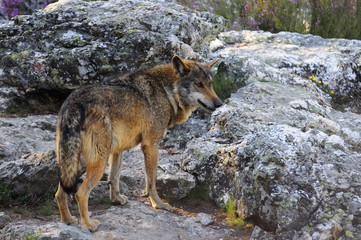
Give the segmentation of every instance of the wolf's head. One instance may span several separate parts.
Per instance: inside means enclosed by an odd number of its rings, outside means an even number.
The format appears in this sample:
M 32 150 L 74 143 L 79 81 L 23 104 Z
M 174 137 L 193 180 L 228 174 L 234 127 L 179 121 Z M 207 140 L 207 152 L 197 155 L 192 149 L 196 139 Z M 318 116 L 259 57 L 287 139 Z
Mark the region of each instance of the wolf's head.
M 177 91 L 179 95 L 179 100 L 185 108 L 189 108 L 190 109 L 200 107 L 208 111 L 213 111 L 218 107 L 222 106 L 222 103 L 216 94 L 213 89 L 213 78 L 212 73 L 210 69 L 218 60 L 218 59 L 213 62 L 208 64 L 196 62 L 188 60 L 183 60 L 177 56 L 173 56 L 172 61 L 173 67 L 175 72 L 180 78 L 177 85 Z

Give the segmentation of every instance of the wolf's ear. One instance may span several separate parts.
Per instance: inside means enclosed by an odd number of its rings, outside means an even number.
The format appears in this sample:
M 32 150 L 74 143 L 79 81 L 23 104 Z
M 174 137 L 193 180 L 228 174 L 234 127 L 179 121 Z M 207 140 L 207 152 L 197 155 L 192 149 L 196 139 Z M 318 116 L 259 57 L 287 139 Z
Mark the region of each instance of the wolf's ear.
M 175 55 L 172 59 L 172 63 L 174 67 L 174 70 L 177 75 L 181 76 L 181 77 L 186 75 L 190 70 L 188 67 L 182 60 L 179 56 Z
M 209 69 L 210 68 L 221 59 L 218 58 L 212 62 L 208 64 Z

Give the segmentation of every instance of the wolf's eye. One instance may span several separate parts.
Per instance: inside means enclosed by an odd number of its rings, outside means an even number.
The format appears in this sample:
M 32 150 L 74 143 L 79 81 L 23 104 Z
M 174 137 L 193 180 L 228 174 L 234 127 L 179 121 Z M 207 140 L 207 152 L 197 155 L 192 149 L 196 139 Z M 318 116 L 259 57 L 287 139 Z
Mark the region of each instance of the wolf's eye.
M 203 88 L 204 86 L 202 82 L 197 82 L 196 85 L 198 88 Z

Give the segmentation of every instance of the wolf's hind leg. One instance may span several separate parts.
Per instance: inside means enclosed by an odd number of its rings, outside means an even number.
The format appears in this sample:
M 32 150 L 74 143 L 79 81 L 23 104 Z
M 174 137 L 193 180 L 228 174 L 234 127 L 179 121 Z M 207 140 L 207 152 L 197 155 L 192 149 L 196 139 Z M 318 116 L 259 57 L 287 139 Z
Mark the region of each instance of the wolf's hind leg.
M 109 179 L 110 187 L 110 197 L 111 201 L 115 204 L 123 205 L 127 202 L 128 198 L 124 195 L 120 195 L 119 184 L 121 171 L 122 159 L 122 153 L 117 153 L 115 154 L 111 154 L 109 160 L 110 158 L 110 175 L 108 181 Z
M 87 126 L 82 136 L 82 152 L 85 160 L 86 170 L 86 176 L 75 196 L 78 203 L 82 226 L 83 225 L 91 231 L 95 231 L 100 223 L 98 220 L 90 220 L 88 210 L 88 203 L 89 195 L 92 190 L 100 180 L 104 173 L 110 153 L 111 142 L 110 127 L 110 120 L 107 118 L 98 117 L 96 110 L 90 119 L 94 119 L 89 126 Z
M 77 200 L 79 208 L 79 212 L 81 216 L 81 221 L 82 225 L 89 229 L 91 231 L 95 231 L 98 227 L 100 223 L 98 220 L 90 220 L 88 210 L 88 203 L 89 195 L 91 191 L 96 185 L 99 182 L 103 175 L 105 169 L 106 163 L 106 161 L 101 161 L 102 165 L 99 164 L 99 165 L 88 167 L 87 168 L 86 176 L 82 184 L 77 192 L 75 196 L 76 201 Z
M 142 144 L 142 150 L 144 154 L 145 161 L 146 175 L 146 189 L 148 189 L 149 193 L 149 195 L 153 208 L 164 209 L 172 212 L 174 210 L 173 209 L 169 204 L 165 203 L 159 198 L 156 187 L 157 168 L 158 164 L 158 148 L 156 145 L 150 144 L 148 145 Z
M 59 183 L 57 192 L 56 192 L 55 196 L 58 204 L 61 217 L 61 222 L 65 223 L 66 224 L 77 223 L 78 221 L 76 217 L 71 215 L 71 214 L 68 207 L 67 200 L 67 193 L 64 191 Z

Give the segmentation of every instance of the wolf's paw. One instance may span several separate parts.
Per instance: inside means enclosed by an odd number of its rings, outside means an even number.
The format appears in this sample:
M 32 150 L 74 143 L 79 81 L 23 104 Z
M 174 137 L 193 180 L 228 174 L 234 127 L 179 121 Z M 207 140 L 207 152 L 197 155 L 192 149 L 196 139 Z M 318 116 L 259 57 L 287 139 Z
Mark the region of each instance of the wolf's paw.
M 124 195 L 118 194 L 113 198 L 111 199 L 113 203 L 113 204 L 118 205 L 123 205 L 127 203 L 128 199 L 129 198 Z
M 167 203 L 162 202 L 158 202 L 160 203 L 156 203 L 154 206 L 153 204 L 153 208 L 160 209 L 164 209 L 168 211 L 173 212 L 173 210 L 172 206 Z
M 87 223 L 82 223 L 83 226 L 87 228 L 92 232 L 96 231 L 96 230 L 100 224 L 99 220 L 93 219 L 95 220 L 91 220 Z
M 68 218 L 60 220 L 62 221 L 62 222 L 68 225 L 69 225 L 73 223 L 77 224 L 78 223 L 78 219 L 74 216 L 69 216 Z

